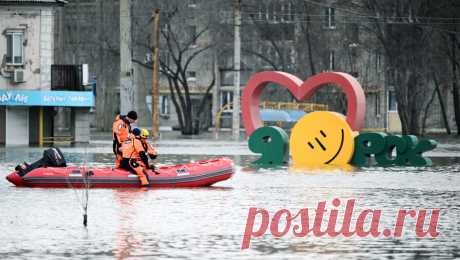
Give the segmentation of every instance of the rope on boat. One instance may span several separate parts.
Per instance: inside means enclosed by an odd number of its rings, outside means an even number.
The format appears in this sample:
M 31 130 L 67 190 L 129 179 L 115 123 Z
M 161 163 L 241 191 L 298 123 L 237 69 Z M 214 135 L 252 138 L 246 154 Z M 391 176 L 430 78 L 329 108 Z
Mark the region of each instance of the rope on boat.
M 83 223 L 84 227 L 87 227 L 88 218 L 87 209 L 88 211 L 89 197 L 89 190 L 91 185 L 89 177 L 90 176 L 92 175 L 92 171 L 87 171 L 86 168 L 86 164 L 87 150 L 85 145 L 85 159 L 83 165 L 84 166 L 80 168 L 80 173 L 83 169 L 83 177 L 84 189 L 81 195 L 81 197 L 78 193 L 77 188 L 74 187 L 70 181 L 68 177 L 66 177 L 66 181 L 68 186 L 74 191 L 75 196 L 77 199 L 80 205 L 83 215 Z

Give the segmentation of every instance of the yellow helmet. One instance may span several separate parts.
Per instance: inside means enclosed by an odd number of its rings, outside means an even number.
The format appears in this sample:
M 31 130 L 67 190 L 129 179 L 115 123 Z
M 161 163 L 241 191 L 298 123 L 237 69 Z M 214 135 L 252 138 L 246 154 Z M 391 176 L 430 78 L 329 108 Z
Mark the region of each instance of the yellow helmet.
M 140 136 L 142 138 L 147 139 L 149 136 L 149 131 L 146 129 L 141 129 L 139 137 Z

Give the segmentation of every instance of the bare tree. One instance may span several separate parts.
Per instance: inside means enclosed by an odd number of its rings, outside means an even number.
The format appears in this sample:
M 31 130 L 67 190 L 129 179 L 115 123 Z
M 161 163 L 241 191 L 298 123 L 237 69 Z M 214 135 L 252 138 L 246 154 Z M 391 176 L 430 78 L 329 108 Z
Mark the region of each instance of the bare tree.
M 399 1 L 391 1 L 363 0 L 361 2 L 364 12 L 368 14 L 369 29 L 376 37 L 384 50 L 388 80 L 387 84 L 394 86 L 396 97 L 398 104 L 398 111 L 401 121 L 403 134 L 420 134 L 422 129 L 422 115 L 425 107 L 429 102 L 428 98 L 430 97 L 428 84 L 430 76 L 428 64 L 431 60 L 430 53 L 432 29 L 422 26 L 419 19 L 430 15 L 433 7 L 430 1 L 411 1 L 407 0 Z
M 460 32 L 458 28 L 460 19 L 460 3 L 453 1 L 447 0 L 446 3 L 449 7 L 441 10 L 442 14 L 450 18 L 447 23 L 440 25 L 442 39 L 444 43 L 446 43 L 443 53 L 445 58 L 447 58 L 450 68 L 451 89 L 453 101 L 453 107 L 455 118 L 455 122 L 457 126 L 457 135 L 460 135 L 460 92 L 459 88 L 460 66 L 460 40 L 459 38 Z
M 212 42 L 201 41 L 209 30 L 209 26 L 205 26 L 198 31 L 187 31 L 183 28 L 185 15 L 182 13 L 180 7 L 175 6 L 169 11 L 163 15 L 161 35 L 160 51 L 167 55 L 160 55 L 160 73 L 166 78 L 169 88 L 171 96 L 177 115 L 182 134 L 187 135 L 196 134 L 199 129 L 201 115 L 203 114 L 206 102 L 209 98 L 211 89 L 215 84 L 215 76 L 213 71 L 213 77 L 201 98 L 200 104 L 197 109 L 193 112 L 191 88 L 188 78 L 188 72 L 192 63 L 201 55 L 209 51 L 213 46 Z M 152 70 L 152 62 L 133 59 L 134 62 Z M 151 45 L 147 42 L 135 43 L 152 51 Z

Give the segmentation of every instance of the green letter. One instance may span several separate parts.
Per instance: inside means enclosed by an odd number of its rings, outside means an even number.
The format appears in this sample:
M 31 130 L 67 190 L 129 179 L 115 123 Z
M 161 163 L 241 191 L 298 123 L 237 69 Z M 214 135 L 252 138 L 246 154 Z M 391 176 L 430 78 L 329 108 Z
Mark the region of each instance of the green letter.
M 278 127 L 270 126 L 266 127 L 261 127 L 254 131 L 250 137 L 248 142 L 250 150 L 255 153 L 260 153 L 263 155 L 259 159 L 253 162 L 254 164 L 267 165 L 282 165 L 287 163 L 289 159 L 289 151 L 288 136 L 284 130 Z
M 407 148 L 407 144 L 405 140 L 399 135 L 389 135 L 385 137 L 385 149 L 380 153 L 375 156 L 377 162 L 379 166 L 386 167 L 394 165 L 398 162 L 399 157 L 405 152 Z M 393 158 L 392 155 L 394 148 L 396 148 L 397 155 L 396 158 Z
M 364 166 L 368 160 L 369 157 L 373 154 L 379 154 L 384 150 L 385 146 L 385 141 L 386 133 L 364 133 L 355 137 L 355 151 L 351 163 L 356 166 Z
M 423 158 L 422 153 L 433 149 L 437 147 L 437 142 L 433 140 L 429 139 L 431 140 L 421 140 L 416 146 L 413 150 L 409 151 L 409 156 L 408 156 L 410 164 L 413 166 L 431 166 L 432 164 L 432 160 L 428 158 Z

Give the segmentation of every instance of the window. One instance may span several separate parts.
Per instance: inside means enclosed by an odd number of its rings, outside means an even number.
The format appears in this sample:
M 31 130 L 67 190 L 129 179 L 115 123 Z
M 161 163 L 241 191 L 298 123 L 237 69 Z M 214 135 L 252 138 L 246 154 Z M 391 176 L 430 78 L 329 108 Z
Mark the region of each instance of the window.
M 190 38 L 188 39 L 190 40 L 192 45 L 195 45 L 196 43 L 196 37 L 197 39 L 196 30 L 196 26 L 194 25 L 190 25 L 192 26 L 188 26 L 188 33 Z
M 287 22 L 292 22 L 294 19 L 294 14 L 292 9 L 291 2 L 286 2 L 286 3 L 282 5 L 282 11 L 281 9 L 282 15 L 282 21 Z
M 375 65 L 377 73 L 381 67 L 382 63 L 382 57 L 380 53 L 378 51 L 376 54 L 376 63 Z
M 330 51 L 329 54 L 329 70 L 331 70 L 331 71 L 335 69 L 335 55 L 334 51 Z
M 196 78 L 196 72 L 194 71 L 187 71 L 187 78 Z
M 170 111 L 169 106 L 169 97 L 166 95 L 161 95 L 160 98 L 160 115 L 169 115 Z
M 375 95 L 375 114 L 376 116 L 380 116 L 380 94 L 378 91 Z
M 234 83 L 233 70 L 221 70 L 220 72 L 220 76 L 221 86 L 234 86 L 235 82 Z M 240 73 L 240 86 L 244 86 L 252 74 L 251 75 L 251 71 L 247 70 L 241 70 Z
M 323 10 L 325 10 L 324 21 L 324 27 L 330 29 L 334 29 L 336 28 L 335 17 L 335 9 L 331 7 L 327 7 Z
M 188 7 L 192 8 L 196 8 L 197 6 L 196 0 L 189 0 L 189 2 Z
M 221 73 L 220 77 L 221 79 L 221 85 L 224 86 L 232 86 L 234 85 L 233 76 L 233 71 L 229 70 L 222 70 Z
M 169 35 L 170 30 L 169 28 L 169 24 L 167 23 L 163 23 L 165 24 L 161 24 L 160 28 L 162 33 Z
M 170 66 L 170 53 L 166 50 L 161 50 L 159 53 L 159 57 L 160 61 L 167 65 L 168 66 Z
M 359 44 L 359 25 L 355 23 L 353 23 L 349 25 L 350 27 L 350 36 L 352 41 L 357 44 L 358 42 Z
M 24 61 L 23 54 L 24 56 L 23 43 L 24 33 L 21 31 L 7 31 L 6 34 L 7 46 L 6 63 L 9 65 L 23 65 Z
M 257 17 L 257 20 L 261 21 L 265 20 L 266 16 L 265 18 L 265 8 L 266 8 L 264 4 L 259 4 L 258 7 L 257 14 L 256 19 Z
M 389 91 L 388 94 L 388 111 L 397 111 L 397 103 L 395 93 L 395 91 Z
M 270 2 L 268 5 L 268 20 L 271 21 L 276 21 L 276 11 L 275 7 L 276 3 L 274 2 Z
M 186 79 L 188 83 L 192 84 L 196 84 L 196 72 L 194 71 L 187 71 L 187 79 Z
M 222 91 L 221 94 L 221 107 L 223 107 L 228 104 L 233 102 L 233 91 Z M 227 111 L 231 110 L 231 106 L 229 106 L 223 111 Z

